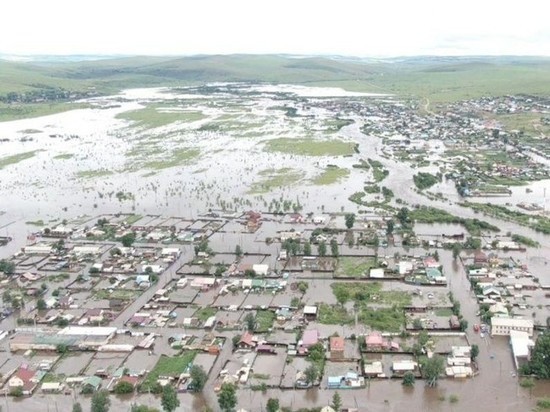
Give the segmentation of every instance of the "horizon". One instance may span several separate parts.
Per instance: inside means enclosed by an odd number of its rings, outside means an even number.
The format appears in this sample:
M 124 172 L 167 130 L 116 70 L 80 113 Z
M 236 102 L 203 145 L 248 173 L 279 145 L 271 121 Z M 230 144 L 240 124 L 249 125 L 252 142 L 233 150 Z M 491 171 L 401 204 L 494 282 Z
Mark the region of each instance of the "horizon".
M 165 55 L 259 54 L 328 55 L 379 57 L 430 55 L 460 56 L 481 55 L 525 55 L 550 56 L 550 28 L 546 21 L 550 5 L 533 0 L 525 0 L 520 7 L 493 1 L 465 0 L 459 4 L 443 4 L 434 0 L 427 0 L 418 4 L 400 0 L 391 0 L 385 3 L 363 4 L 348 0 L 317 3 L 283 0 L 259 4 L 249 0 L 236 0 L 230 3 L 217 0 L 205 0 L 199 3 L 176 3 L 169 0 L 158 0 L 154 3 L 139 4 L 101 0 L 91 3 L 82 3 L 77 10 L 73 2 L 66 0 L 43 2 L 35 0 L 23 0 L 6 5 L 6 15 L 11 17 L 0 28 L 0 36 L 8 41 L 3 44 L 1 53 L 11 55 Z

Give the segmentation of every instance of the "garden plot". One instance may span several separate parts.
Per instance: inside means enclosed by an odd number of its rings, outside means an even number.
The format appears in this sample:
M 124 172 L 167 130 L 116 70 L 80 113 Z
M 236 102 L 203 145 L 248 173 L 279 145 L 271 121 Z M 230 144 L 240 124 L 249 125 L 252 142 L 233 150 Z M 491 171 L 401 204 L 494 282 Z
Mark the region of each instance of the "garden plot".
M 276 354 L 257 354 L 252 367 L 253 368 L 249 380 L 250 386 L 255 386 L 264 384 L 270 387 L 279 387 L 286 362 L 286 348 L 275 348 Z

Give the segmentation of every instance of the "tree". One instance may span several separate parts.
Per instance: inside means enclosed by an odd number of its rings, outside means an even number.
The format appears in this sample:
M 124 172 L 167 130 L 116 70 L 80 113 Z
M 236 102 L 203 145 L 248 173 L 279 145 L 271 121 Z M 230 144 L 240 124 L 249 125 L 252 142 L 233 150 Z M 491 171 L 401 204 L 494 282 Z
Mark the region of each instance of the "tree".
M 238 345 L 240 341 L 241 337 L 238 335 L 236 335 L 232 337 L 232 342 L 234 350 Z
M 465 319 L 461 319 L 459 322 L 461 332 L 462 331 L 466 331 L 468 327 L 468 321 Z
M 136 236 L 135 232 L 131 232 L 122 236 L 121 239 L 122 245 L 125 247 L 131 247 L 132 245 L 135 241 L 136 240 Z
M 156 408 L 150 407 L 146 405 L 134 405 L 136 404 L 132 405 L 131 412 L 161 412 Z
M 333 257 L 338 257 L 339 254 L 338 243 L 336 239 L 331 239 L 330 243 L 331 249 L 331 253 Z
M 306 256 L 310 256 L 312 253 L 311 245 L 310 242 L 306 241 L 304 244 L 303 249 L 303 254 Z
M 345 214 L 345 224 L 347 229 L 351 229 L 354 226 L 355 220 L 356 217 L 354 213 L 347 213 L 349 214 Z
M 339 412 L 342 406 L 342 401 L 341 397 L 338 392 L 335 392 L 332 398 L 332 403 L 331 405 L 333 409 L 337 412 Z
M 308 358 L 313 361 L 316 362 L 323 360 L 325 357 L 325 349 L 322 343 L 316 343 L 308 348 Z
M 304 372 L 305 379 L 308 384 L 314 384 L 318 377 L 319 373 L 318 369 L 315 364 L 312 363 L 312 364 L 305 369 Z
M 72 412 L 83 412 L 83 410 L 81 404 L 77 402 L 78 403 L 74 403 L 72 408 Z
M 2 272 L 8 275 L 13 274 L 15 270 L 15 264 L 6 260 L 2 259 L 1 261 L 0 259 L 0 272 Z
M 242 249 L 240 245 L 236 245 L 235 250 L 235 254 L 237 257 L 241 257 L 243 253 Z
M 400 209 L 397 214 L 396 217 L 398 219 L 402 226 L 408 226 L 406 225 L 410 222 L 409 209 L 405 207 L 404 207 Z
M 388 220 L 386 223 L 386 233 L 388 236 L 393 234 L 394 229 L 394 221 L 392 220 Z
M 479 346 L 477 344 L 473 344 L 471 347 L 471 359 L 474 360 L 476 359 L 479 354 Z
M 453 259 L 455 259 L 456 260 L 459 256 L 461 252 L 462 248 L 460 244 L 459 243 L 455 243 L 454 245 L 453 243 L 452 251 Z
M 349 290 L 345 288 L 338 288 L 333 291 L 338 302 L 339 303 L 343 306 L 349 300 L 350 296 Z
M 165 412 L 171 412 L 175 411 L 177 407 L 179 407 L 180 403 L 175 390 L 171 385 L 167 384 L 163 388 L 161 400 L 161 404 Z
M 222 383 L 220 391 L 218 394 L 218 403 L 222 411 L 229 412 L 233 410 L 237 404 L 236 389 L 234 385 L 229 383 Z
M 115 386 L 113 390 L 115 394 L 126 394 L 133 393 L 134 391 L 134 387 L 130 382 L 124 381 L 119 381 Z
M 326 256 L 327 251 L 326 244 L 324 241 L 320 241 L 317 248 L 318 248 L 318 255 L 322 257 L 325 256 Z
M 530 361 L 520 369 L 523 374 L 531 374 L 536 376 L 540 379 L 550 379 L 550 333 L 544 333 L 538 337 L 532 352 Z
M 435 355 L 431 358 L 427 358 L 422 362 L 421 367 L 422 375 L 426 380 L 426 384 L 429 386 L 435 386 L 439 377 L 444 371 L 445 366 L 444 359 L 437 355 Z
M 278 412 L 280 408 L 279 400 L 275 398 L 269 398 L 266 406 L 267 412 Z
M 193 384 L 193 390 L 197 392 L 202 392 L 208 378 L 208 376 L 202 366 L 198 365 L 193 365 L 190 371 L 190 376 L 192 380 Z
M 253 314 L 249 312 L 245 317 L 244 320 L 248 331 L 250 331 L 250 332 L 254 330 L 256 325 L 256 321 L 254 316 Z
M 417 329 L 423 329 L 423 324 L 421 319 L 419 318 L 415 318 L 413 321 L 413 329 L 419 330 Z
M 245 277 L 249 277 L 253 278 L 256 277 L 256 272 L 252 269 L 246 269 L 244 273 Z
M 415 376 L 413 372 L 409 371 L 408 371 L 404 374 L 402 384 L 405 386 L 410 387 L 414 386 L 415 382 Z
M 110 405 L 109 392 L 106 390 L 101 390 L 94 393 L 91 400 L 91 412 L 108 412 Z
M 37 301 L 36 308 L 39 310 L 45 310 L 47 307 L 45 300 L 43 298 L 39 298 Z

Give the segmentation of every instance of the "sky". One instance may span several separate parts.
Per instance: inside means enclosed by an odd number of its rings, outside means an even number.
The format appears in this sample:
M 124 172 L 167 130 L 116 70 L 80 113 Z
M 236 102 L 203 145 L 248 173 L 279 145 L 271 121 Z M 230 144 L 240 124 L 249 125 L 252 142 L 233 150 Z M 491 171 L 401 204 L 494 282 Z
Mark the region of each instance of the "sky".
M 304 55 L 341 55 L 365 57 L 381 57 L 414 55 L 550 55 L 550 2 L 546 0 L 499 1 L 489 0 L 381 0 L 372 2 L 367 0 L 77 0 L 5 0 L 2 5 L 2 23 L 0 27 L 0 53 L 16 55 L 48 54 L 65 55 L 75 54 L 174 55 L 251 53 L 279 53 Z

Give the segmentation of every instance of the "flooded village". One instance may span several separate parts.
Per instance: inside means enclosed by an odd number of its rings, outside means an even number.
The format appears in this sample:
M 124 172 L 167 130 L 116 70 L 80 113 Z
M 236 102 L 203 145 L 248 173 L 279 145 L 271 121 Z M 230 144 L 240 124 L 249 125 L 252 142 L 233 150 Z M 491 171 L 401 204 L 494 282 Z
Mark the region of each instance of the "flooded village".
M 547 380 L 521 386 L 522 367 L 528 366 L 537 338 L 548 331 L 550 305 L 548 188 L 548 100 L 527 96 L 479 99 L 446 105 L 397 99 L 393 96 L 355 94 L 336 89 L 230 84 L 216 84 L 197 88 L 130 90 L 120 95 L 87 99 L 88 108 L 48 117 L 0 123 L 6 157 L 0 157 L 2 198 L 0 204 L 0 285 L 2 296 L 0 331 L 0 383 L 7 410 L 70 409 L 74 402 L 88 403 L 92 393 L 104 389 L 110 392 L 114 410 L 129 410 L 131 403 L 159 406 L 159 394 L 167 384 L 177 391 L 182 411 L 218 410 L 218 394 L 227 383 L 237 389 L 237 408 L 262 412 L 271 398 L 290 410 L 330 407 L 336 392 L 341 398 L 341 411 L 453 410 L 506 411 L 530 410 L 550 389 Z M 511 124 L 510 113 L 528 117 L 529 122 Z

